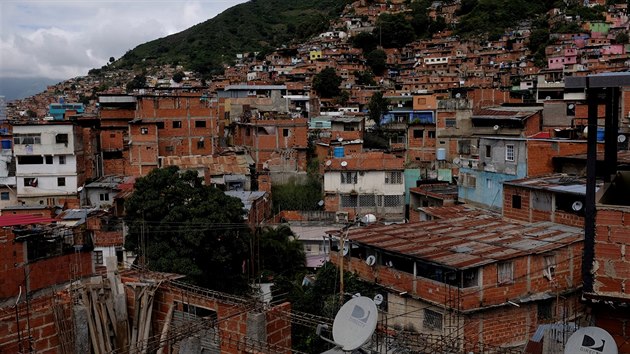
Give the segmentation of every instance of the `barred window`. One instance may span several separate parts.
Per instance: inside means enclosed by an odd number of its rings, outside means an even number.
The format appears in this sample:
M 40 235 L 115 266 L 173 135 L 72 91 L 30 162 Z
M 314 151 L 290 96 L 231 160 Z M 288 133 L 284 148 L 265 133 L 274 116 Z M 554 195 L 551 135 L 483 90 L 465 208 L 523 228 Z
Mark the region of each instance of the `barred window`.
M 357 196 L 349 195 L 341 195 L 340 198 L 340 203 L 341 207 L 346 208 L 353 208 L 357 206 Z
M 402 172 L 398 171 L 392 171 L 390 172 L 386 172 L 385 175 L 385 184 L 402 184 Z
M 402 204 L 402 196 L 400 195 L 385 195 L 383 201 L 384 205 L 382 206 L 387 207 L 394 207 L 401 206 Z
M 357 182 L 357 172 L 341 172 L 341 183 L 344 184 L 356 184 Z
M 424 315 L 423 328 L 430 330 L 442 330 L 443 316 L 441 313 L 428 309 L 424 309 Z
M 506 149 L 505 158 L 506 161 L 515 161 L 515 156 L 514 145 L 506 145 Z
M 94 251 L 92 252 L 94 264 L 97 265 L 103 265 L 103 251 Z
M 41 135 L 39 134 L 17 134 L 13 136 L 14 140 L 14 144 L 16 145 L 27 144 L 41 144 Z
M 376 207 L 376 200 L 375 195 L 371 194 L 366 194 L 368 195 L 360 195 L 359 198 L 359 206 L 362 207 Z

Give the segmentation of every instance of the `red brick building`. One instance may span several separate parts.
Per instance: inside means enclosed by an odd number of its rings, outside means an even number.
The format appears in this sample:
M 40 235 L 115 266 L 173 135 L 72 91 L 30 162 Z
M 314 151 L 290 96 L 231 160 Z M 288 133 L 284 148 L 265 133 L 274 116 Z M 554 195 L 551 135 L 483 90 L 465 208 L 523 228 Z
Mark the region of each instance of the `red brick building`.
M 429 221 L 399 225 L 375 225 L 349 230 L 346 242 L 350 242 L 349 255 L 343 258 L 345 271 L 356 273 L 361 279 L 381 285 L 388 306 L 384 311 L 389 320 L 387 325 L 439 336 L 452 345 L 454 351 L 477 352 L 487 345 L 522 349 L 539 324 L 559 321 L 565 316 L 581 316 L 583 306 L 579 303 L 581 275 L 582 231 L 578 228 L 548 222 L 526 223 L 509 222 L 487 212 L 462 206 L 423 209 L 435 219 Z M 331 252 L 332 262 L 340 264 L 339 253 Z M 339 237 L 339 233 L 332 233 L 333 240 Z M 338 244 L 334 240 L 330 245 L 334 247 Z

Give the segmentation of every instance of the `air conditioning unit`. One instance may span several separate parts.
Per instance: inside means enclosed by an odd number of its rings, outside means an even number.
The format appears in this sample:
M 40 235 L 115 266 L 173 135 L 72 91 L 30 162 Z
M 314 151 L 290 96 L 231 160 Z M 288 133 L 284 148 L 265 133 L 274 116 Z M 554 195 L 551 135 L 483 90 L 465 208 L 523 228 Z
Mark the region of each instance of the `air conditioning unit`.
M 339 223 L 347 223 L 348 221 L 348 212 L 340 211 L 339 211 L 335 213 L 336 218 L 336 222 Z

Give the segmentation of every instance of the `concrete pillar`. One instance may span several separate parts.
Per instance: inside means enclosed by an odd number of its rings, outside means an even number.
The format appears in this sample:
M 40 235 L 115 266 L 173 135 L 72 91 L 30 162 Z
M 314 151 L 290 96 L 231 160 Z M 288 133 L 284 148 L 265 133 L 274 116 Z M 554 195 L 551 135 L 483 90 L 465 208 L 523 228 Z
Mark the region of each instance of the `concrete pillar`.
M 74 334 L 75 338 L 74 339 L 75 348 L 74 353 L 90 353 L 91 349 L 91 345 L 89 333 L 88 322 L 88 311 L 86 307 L 82 305 L 73 305 Z

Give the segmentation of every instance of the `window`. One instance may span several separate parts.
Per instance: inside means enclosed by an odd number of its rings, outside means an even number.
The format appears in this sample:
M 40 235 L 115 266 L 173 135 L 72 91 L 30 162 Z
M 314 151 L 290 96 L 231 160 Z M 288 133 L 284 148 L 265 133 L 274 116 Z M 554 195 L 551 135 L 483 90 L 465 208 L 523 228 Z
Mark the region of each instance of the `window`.
M 166 152 L 173 153 L 174 151 L 174 147 L 172 146 L 166 146 L 165 149 Z
M 251 134 L 251 129 L 248 127 L 247 126 L 245 133 L 246 136 L 250 136 Z
M 140 129 L 142 135 L 147 135 L 149 131 L 148 132 L 148 128 L 144 127 Z
M 24 178 L 24 185 L 25 187 L 29 186 L 30 187 L 37 187 L 38 183 L 38 182 L 37 178 L 32 178 L 32 177 L 30 178 Z
M 182 126 L 182 122 L 180 121 L 173 121 L 172 124 L 173 128 L 181 128 Z
M 66 164 L 66 156 L 62 155 L 60 155 L 59 158 L 59 164 L 61 165 Z
M 424 316 L 423 325 L 424 329 L 431 330 L 442 330 L 443 315 L 439 312 L 424 308 Z
M 471 144 L 470 140 L 461 140 L 459 141 L 458 142 L 458 153 L 467 155 L 470 154 L 471 148 L 470 150 Z
M 376 199 L 374 194 L 367 194 L 363 195 L 359 195 L 358 201 L 359 203 L 358 207 L 376 207 Z
M 428 131 L 428 138 L 433 139 L 437 138 L 436 137 L 436 132 L 434 131 Z
M 98 251 L 94 250 L 92 253 L 93 257 L 93 261 L 95 265 L 103 265 L 103 251 Z
M 17 145 L 37 144 L 41 144 L 41 138 L 40 134 L 18 134 L 14 135 L 14 144 Z
M 51 155 L 46 155 L 45 158 L 45 163 L 48 164 L 53 164 L 53 156 Z
M 65 177 L 58 177 L 57 180 L 57 186 L 66 186 L 66 182 Z
M 283 137 L 288 137 L 289 135 L 289 129 L 283 129 Z
M 402 172 L 398 171 L 392 171 L 390 172 L 386 172 L 385 175 L 385 184 L 402 184 Z
M 17 159 L 18 165 L 26 165 L 43 164 L 43 158 L 40 154 L 39 156 L 34 155 L 31 155 L 27 156 L 18 156 Z
M 512 195 L 512 208 L 517 209 L 521 209 L 521 196 L 519 195 Z
M 56 134 L 55 140 L 57 144 L 63 144 L 67 145 L 68 143 L 68 134 Z
M 491 179 L 487 178 L 486 181 L 486 187 L 488 190 L 492 190 L 493 186 L 493 183 Z
M 454 118 L 446 118 L 445 121 L 445 127 L 448 128 L 452 128 L 456 127 L 456 119 Z
M 357 182 L 357 172 L 341 172 L 341 183 L 344 184 L 356 184 Z
M 108 201 L 110 200 L 109 195 L 109 193 L 100 193 L 99 196 L 99 200 L 102 201 Z
M 201 140 L 197 141 L 197 149 L 204 149 L 205 145 L 204 140 Z
M 514 161 L 515 159 L 514 145 L 506 145 L 506 149 L 505 160 L 508 161 Z
M 9 192 L 0 192 L 0 200 L 10 200 L 10 196 Z
M 383 206 L 386 207 L 398 207 L 403 205 L 403 199 L 401 195 L 387 195 L 383 196 Z
M 462 173 L 461 175 L 460 173 L 460 180 L 462 184 L 462 186 L 472 188 L 476 188 L 476 176 L 471 174 L 466 173 Z
M 498 279 L 497 280 L 498 284 L 511 283 L 513 280 L 513 266 L 512 262 L 503 262 L 497 264 L 497 275 Z
M 485 157 L 487 158 L 491 158 L 492 156 L 492 147 L 489 145 L 485 145 Z
M 164 122 L 156 122 L 156 127 L 159 129 L 164 129 L 165 127 L 165 126 Z
M 195 128 L 205 128 L 206 126 L 206 121 L 204 120 L 197 120 L 199 121 L 195 121 Z
M 544 258 L 545 269 L 548 273 L 549 277 L 554 277 L 555 275 L 556 264 L 555 255 L 551 254 L 552 255 L 545 255 Z
M 357 207 L 357 205 L 358 199 L 356 195 L 341 195 L 340 198 L 340 204 L 342 208 L 352 208 Z
M 315 122 L 315 128 L 323 128 L 323 122 Z
M 415 139 L 419 139 L 423 138 L 424 132 L 424 130 L 420 129 L 415 129 L 413 132 L 413 138 Z
M 475 269 L 467 269 L 463 271 L 463 287 L 465 288 L 478 286 L 478 273 L 479 273 L 477 268 L 473 268 Z

